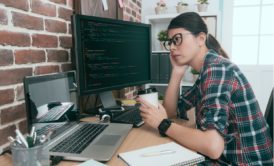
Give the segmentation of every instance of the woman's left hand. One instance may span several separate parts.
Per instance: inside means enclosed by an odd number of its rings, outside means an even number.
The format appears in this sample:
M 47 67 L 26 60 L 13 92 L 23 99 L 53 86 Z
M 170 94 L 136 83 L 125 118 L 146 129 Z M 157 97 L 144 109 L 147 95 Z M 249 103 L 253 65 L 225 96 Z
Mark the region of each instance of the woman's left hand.
M 167 114 L 165 108 L 161 105 L 163 104 L 158 104 L 158 108 L 141 98 L 139 97 L 138 96 L 137 101 L 141 103 L 141 105 L 139 109 L 141 110 L 141 115 L 146 124 L 147 124 L 152 127 L 156 129 L 158 129 L 158 127 L 162 120 L 167 118 Z

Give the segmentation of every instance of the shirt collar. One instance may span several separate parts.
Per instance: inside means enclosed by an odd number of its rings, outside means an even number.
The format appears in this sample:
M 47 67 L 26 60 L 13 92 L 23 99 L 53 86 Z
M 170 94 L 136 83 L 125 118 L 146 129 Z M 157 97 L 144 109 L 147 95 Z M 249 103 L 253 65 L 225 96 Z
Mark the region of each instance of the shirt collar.
M 204 62 L 202 67 L 200 71 L 199 70 L 199 75 L 195 83 L 196 84 L 198 84 L 200 82 L 201 76 L 204 71 L 205 70 L 207 65 L 210 63 L 212 63 L 212 61 L 218 57 L 218 55 L 213 49 L 209 49 L 208 53 L 207 51 L 205 58 L 204 56 Z

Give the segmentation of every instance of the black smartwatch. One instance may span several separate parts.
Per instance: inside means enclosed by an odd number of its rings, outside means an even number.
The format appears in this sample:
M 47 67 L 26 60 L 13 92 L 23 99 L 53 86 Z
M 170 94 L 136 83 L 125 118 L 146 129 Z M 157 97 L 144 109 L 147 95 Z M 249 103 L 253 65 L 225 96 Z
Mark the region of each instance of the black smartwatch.
M 172 121 L 169 119 L 163 119 L 161 123 L 159 124 L 158 128 L 160 135 L 164 137 L 165 136 L 167 135 L 165 134 L 168 129 L 173 121 Z

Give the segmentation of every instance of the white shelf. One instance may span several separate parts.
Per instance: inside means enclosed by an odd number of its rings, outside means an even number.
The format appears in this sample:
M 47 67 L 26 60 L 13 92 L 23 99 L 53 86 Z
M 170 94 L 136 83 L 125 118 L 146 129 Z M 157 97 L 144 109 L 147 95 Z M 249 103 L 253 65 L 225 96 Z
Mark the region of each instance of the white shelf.
M 144 22 L 147 23 L 157 23 L 155 22 L 159 23 L 161 22 L 165 23 L 169 21 L 173 18 L 174 18 L 180 14 L 182 13 L 169 13 L 167 14 L 151 15 L 145 16 L 145 18 Z M 205 17 L 214 17 L 219 15 L 219 13 L 213 12 L 197 12 L 200 16 Z
M 169 53 L 169 51 L 161 50 L 152 50 L 152 53 Z
M 151 31 L 152 39 L 151 37 L 152 45 L 152 52 L 163 53 L 169 53 L 169 51 L 162 50 L 160 47 L 160 44 L 158 40 L 157 41 L 157 36 L 158 32 L 164 29 L 167 29 L 167 27 L 170 21 L 174 18 L 180 14 L 178 13 L 166 13 L 168 14 L 151 15 L 147 15 L 144 19 L 144 23 L 151 24 Z M 205 18 L 208 17 L 208 19 L 214 22 L 206 22 L 208 26 L 210 23 L 211 27 L 212 28 L 208 28 L 209 32 L 218 38 L 220 37 L 220 19 L 219 15 L 221 15 L 217 12 L 197 12 L 199 15 Z M 182 86 L 193 86 L 194 82 L 193 84 L 191 77 L 192 75 L 189 70 L 185 75 L 185 80 L 183 80 L 180 84 L 180 95 Z M 150 88 L 148 87 L 152 86 L 166 87 L 169 85 L 166 83 L 150 83 L 145 85 L 146 88 Z
M 148 83 L 150 84 L 145 84 L 145 88 L 150 88 L 151 86 L 162 87 L 167 87 L 168 85 L 168 83 Z M 182 86 L 193 86 L 194 83 L 188 82 L 183 82 L 183 80 L 180 84 L 180 90 L 179 94 L 181 95 L 182 90 Z
M 144 21 L 144 23 L 151 24 L 151 33 L 152 49 L 153 51 L 157 51 L 157 52 L 162 50 L 160 46 L 160 42 L 157 39 L 157 34 L 162 30 L 167 29 L 168 24 L 169 24 L 172 19 L 179 15 L 179 13 L 166 13 L 168 14 L 150 15 L 145 16 Z M 208 25 L 208 29 L 209 33 L 216 37 L 220 42 L 221 39 L 220 22 L 220 13 L 218 12 L 195 12 L 197 13 L 204 18 L 207 25 Z
M 145 85 L 154 86 L 166 86 L 169 84 L 167 83 L 149 83 Z M 193 86 L 194 83 L 182 81 L 180 84 L 180 86 Z

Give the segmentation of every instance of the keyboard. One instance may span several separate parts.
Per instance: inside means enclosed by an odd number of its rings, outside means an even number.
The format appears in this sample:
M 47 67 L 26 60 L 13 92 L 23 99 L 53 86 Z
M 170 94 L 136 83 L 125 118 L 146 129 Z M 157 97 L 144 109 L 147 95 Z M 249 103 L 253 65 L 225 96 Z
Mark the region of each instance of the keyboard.
M 44 126 L 41 128 L 37 130 L 36 131 L 37 135 L 40 135 L 38 136 L 43 135 L 47 135 L 47 133 L 51 132 L 49 131 L 54 131 L 61 127 L 65 125 L 64 123 L 56 124 L 58 123 L 54 124 L 48 124 L 45 126 Z
M 38 136 L 45 135 L 46 135 L 50 132 L 52 132 L 51 137 L 50 135 L 50 139 L 53 139 L 63 132 L 65 131 L 73 125 L 76 123 L 51 123 L 53 124 L 48 123 L 48 124 L 37 130 L 36 131 Z
M 135 107 L 134 109 L 128 110 L 119 115 L 118 115 L 114 117 L 112 117 L 111 122 L 121 123 L 132 124 L 133 124 L 133 127 L 139 127 L 144 124 L 144 120 L 143 122 L 142 118 L 140 114 L 140 110 L 139 109 Z
M 58 119 L 75 104 L 72 103 L 68 103 L 70 104 L 66 104 L 54 107 L 49 110 L 45 115 L 40 118 L 37 122 L 49 122 L 58 120 Z
M 56 152 L 73 153 L 79 154 L 105 129 L 108 125 L 106 124 L 84 124 L 81 128 L 74 133 L 69 136 L 54 147 L 51 149 L 49 150 L 52 152 Z

